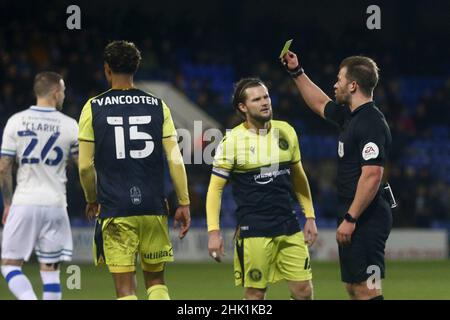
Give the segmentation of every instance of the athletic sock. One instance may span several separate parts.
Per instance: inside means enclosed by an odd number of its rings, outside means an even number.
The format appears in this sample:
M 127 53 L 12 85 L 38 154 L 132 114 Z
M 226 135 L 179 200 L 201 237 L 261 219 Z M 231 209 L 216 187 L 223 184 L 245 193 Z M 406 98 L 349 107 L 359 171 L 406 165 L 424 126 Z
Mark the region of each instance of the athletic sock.
M 170 300 L 169 294 L 167 286 L 163 285 L 154 285 L 147 289 L 148 300 Z
M 27 277 L 22 273 L 21 267 L 17 266 L 3 265 L 1 268 L 1 272 L 5 279 L 11 292 L 15 295 L 17 299 L 22 300 L 37 300 L 37 296 L 34 292 L 31 284 Z
M 43 300 L 61 300 L 62 296 L 60 280 L 60 272 L 61 271 L 58 270 L 54 271 L 40 271 L 41 278 L 43 283 Z
M 126 296 L 118 298 L 116 299 L 118 300 L 138 300 L 137 296 L 135 295 L 128 295 L 130 296 Z

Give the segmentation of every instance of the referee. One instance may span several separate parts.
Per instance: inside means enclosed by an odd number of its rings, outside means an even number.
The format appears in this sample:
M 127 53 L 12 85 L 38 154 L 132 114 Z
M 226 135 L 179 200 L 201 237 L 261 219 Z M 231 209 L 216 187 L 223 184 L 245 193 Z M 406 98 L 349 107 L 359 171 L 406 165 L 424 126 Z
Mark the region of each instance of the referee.
M 336 237 L 339 247 L 341 278 L 351 299 L 364 300 L 383 300 L 380 280 L 384 278 L 385 268 L 384 256 L 385 244 L 392 226 L 392 218 L 390 201 L 394 201 L 381 185 L 384 170 L 392 140 L 390 131 L 384 116 L 373 101 L 373 91 L 378 81 L 378 67 L 372 59 L 362 56 L 353 56 L 345 58 L 340 65 L 337 80 L 334 86 L 336 102 L 332 101 L 325 93 L 308 78 L 300 64 L 295 53 L 288 51 L 282 60 L 307 105 L 316 113 L 339 128 L 337 189 L 339 201 L 338 216 L 338 226 Z

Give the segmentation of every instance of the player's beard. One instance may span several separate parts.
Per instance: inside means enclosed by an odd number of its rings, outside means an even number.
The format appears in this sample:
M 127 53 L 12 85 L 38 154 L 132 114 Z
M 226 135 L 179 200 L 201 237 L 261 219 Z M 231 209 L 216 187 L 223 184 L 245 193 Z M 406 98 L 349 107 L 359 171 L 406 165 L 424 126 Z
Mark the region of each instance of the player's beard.
M 271 108 L 269 114 L 265 115 L 263 115 L 259 112 L 254 114 L 250 113 L 249 115 L 253 120 L 257 122 L 264 123 L 269 121 L 272 120 L 273 114 Z
M 340 105 L 344 105 L 349 106 L 351 102 L 351 95 L 349 92 L 345 92 L 342 90 L 337 90 L 335 95 L 336 99 L 336 102 Z

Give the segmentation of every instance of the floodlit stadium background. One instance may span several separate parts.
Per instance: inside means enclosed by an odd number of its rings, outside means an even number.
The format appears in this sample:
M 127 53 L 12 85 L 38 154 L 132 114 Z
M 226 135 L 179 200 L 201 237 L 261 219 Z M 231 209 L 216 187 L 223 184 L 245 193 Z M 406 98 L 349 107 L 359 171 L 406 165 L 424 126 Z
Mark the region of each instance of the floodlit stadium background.
M 298 53 L 308 75 L 331 97 L 339 63 L 347 55 L 364 54 L 375 58 L 381 70 L 381 78 L 374 99 L 385 114 L 393 135 L 392 153 L 386 172 L 399 204 L 394 213 L 394 231 L 388 243 L 388 258 L 407 261 L 388 263 L 386 298 L 450 298 L 450 272 L 448 257 L 448 237 L 450 226 L 450 3 L 442 1 L 381 2 L 381 30 L 368 30 L 366 24 L 368 3 L 357 1 L 336 2 L 328 1 L 201 1 L 140 3 L 136 1 L 81 2 L 81 30 L 67 30 L 66 25 L 68 1 L 45 1 L 35 2 L 1 1 L 0 7 L 0 127 L 2 131 L 9 116 L 33 104 L 32 81 L 37 71 L 54 70 L 63 74 L 67 85 L 64 112 L 77 119 L 85 100 L 107 89 L 102 70 L 102 51 L 108 40 L 127 39 L 134 41 L 142 51 L 143 61 L 135 79 L 142 84 L 169 94 L 165 99 L 171 107 L 177 127 L 190 127 L 193 120 L 203 120 L 205 130 L 215 124 L 223 131 L 236 125 L 240 119 L 233 112 L 230 101 L 234 81 L 245 76 L 258 76 L 269 85 L 275 118 L 290 121 L 299 135 L 303 162 L 311 185 L 320 236 L 318 242 L 312 249 L 314 278 L 317 282 L 316 298 L 346 298 L 340 283 L 334 238 L 336 198 L 335 182 L 337 138 L 334 128 L 309 111 L 276 57 L 287 39 L 294 38 L 292 49 Z M 218 266 L 208 260 L 206 242 L 205 201 L 210 165 L 187 165 L 194 228 L 183 242 L 173 239 L 177 262 L 168 267 L 168 283 L 174 298 L 210 299 L 240 299 L 241 290 L 233 287 L 233 274 L 231 264 Z M 68 298 L 113 298 L 111 279 L 104 269 L 93 269 L 90 262 L 90 236 L 93 228 L 83 218 L 84 202 L 76 168 L 68 168 L 68 209 L 74 231 L 75 263 L 81 263 L 84 290 L 64 292 Z M 232 258 L 233 201 L 229 187 L 223 197 L 221 219 L 223 227 L 230 228 L 226 234 L 228 259 Z M 190 280 L 208 273 L 224 289 L 216 296 L 206 287 L 198 291 L 198 296 L 189 296 Z M 408 282 L 422 278 L 422 291 L 408 291 Z M 0 299 L 9 298 L 5 282 L 0 281 Z M 287 294 L 277 285 L 272 298 L 287 298 Z M 195 138 L 193 147 L 202 150 L 208 143 Z M 174 194 L 167 174 L 166 192 L 172 200 Z M 27 269 L 38 280 L 35 266 Z

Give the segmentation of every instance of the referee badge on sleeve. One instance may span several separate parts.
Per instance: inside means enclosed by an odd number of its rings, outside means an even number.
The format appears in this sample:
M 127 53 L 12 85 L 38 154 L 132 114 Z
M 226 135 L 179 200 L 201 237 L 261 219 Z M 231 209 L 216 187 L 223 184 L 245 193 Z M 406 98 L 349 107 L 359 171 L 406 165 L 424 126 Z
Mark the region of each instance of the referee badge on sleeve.
M 377 158 L 379 154 L 379 150 L 378 146 L 374 143 L 373 142 L 369 142 L 363 147 L 362 156 L 364 160 L 376 159 Z

